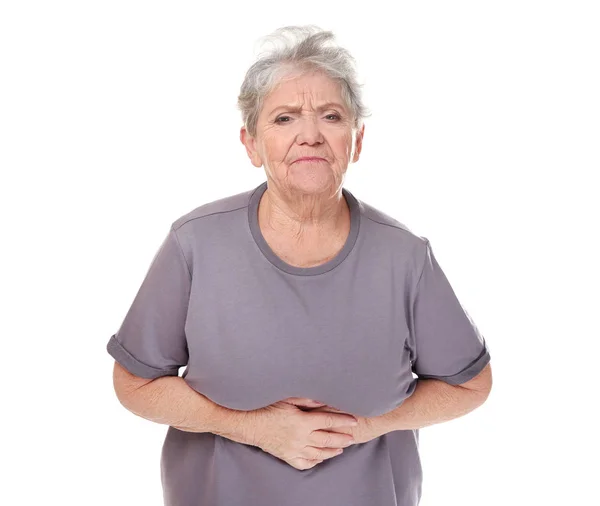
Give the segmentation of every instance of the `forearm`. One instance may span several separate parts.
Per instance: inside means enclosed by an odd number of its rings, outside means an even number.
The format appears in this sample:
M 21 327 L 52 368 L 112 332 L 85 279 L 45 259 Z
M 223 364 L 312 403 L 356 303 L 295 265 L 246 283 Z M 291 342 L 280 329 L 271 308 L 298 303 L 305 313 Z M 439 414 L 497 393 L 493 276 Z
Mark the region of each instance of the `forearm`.
M 215 403 L 210 399 L 191 388 L 184 379 L 178 376 L 164 376 L 154 380 L 126 395 L 119 398 L 120 402 L 131 412 L 150 421 L 171 426 L 183 431 L 192 432 L 209 432 L 221 435 L 237 442 L 251 444 L 250 439 L 246 436 L 244 423 L 247 412 L 228 409 Z
M 395 430 L 403 430 L 416 429 L 447 421 L 463 416 L 472 411 L 485 402 L 486 396 L 479 392 L 456 385 L 451 385 L 439 380 L 431 379 L 419 379 L 411 396 L 404 400 L 402 404 L 395 409 L 380 416 L 371 418 L 370 423 L 374 426 L 376 431 L 382 435 Z

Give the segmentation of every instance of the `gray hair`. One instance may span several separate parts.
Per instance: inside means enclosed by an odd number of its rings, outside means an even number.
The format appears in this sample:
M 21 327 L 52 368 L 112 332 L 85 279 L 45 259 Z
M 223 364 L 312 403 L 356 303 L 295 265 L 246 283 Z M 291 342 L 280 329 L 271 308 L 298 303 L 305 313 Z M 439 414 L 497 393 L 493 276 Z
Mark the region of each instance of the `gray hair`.
M 363 103 L 362 96 L 362 85 L 358 83 L 354 57 L 348 51 L 334 43 L 334 34 L 330 31 L 325 31 L 313 24 L 303 26 L 288 26 L 277 29 L 269 35 L 260 39 L 273 44 L 273 48 L 259 54 L 256 62 L 248 69 L 241 87 L 237 105 L 242 114 L 244 125 L 251 136 L 256 137 L 257 121 L 265 99 L 286 74 L 300 75 L 313 71 L 320 71 L 341 84 L 341 92 L 343 100 L 353 116 L 354 127 L 361 129 L 364 118 L 371 115 Z M 280 41 L 283 47 L 275 47 Z

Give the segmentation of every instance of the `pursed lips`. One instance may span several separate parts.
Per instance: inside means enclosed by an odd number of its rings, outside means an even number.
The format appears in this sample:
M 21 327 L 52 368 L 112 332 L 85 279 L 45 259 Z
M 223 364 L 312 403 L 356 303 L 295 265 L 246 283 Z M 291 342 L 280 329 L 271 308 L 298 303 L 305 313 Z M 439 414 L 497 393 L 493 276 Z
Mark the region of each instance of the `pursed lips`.
M 294 163 L 298 162 L 307 161 L 325 161 L 325 159 L 318 157 L 304 157 L 297 159 Z

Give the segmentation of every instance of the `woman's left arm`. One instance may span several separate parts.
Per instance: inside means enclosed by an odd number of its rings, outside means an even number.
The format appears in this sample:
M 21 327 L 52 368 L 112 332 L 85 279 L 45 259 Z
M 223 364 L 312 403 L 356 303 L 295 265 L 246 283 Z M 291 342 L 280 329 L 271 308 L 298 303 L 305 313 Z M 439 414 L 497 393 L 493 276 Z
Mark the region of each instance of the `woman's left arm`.
M 384 434 L 391 431 L 416 429 L 443 422 L 465 415 L 485 402 L 492 388 L 492 379 L 489 350 L 485 339 L 461 303 L 435 256 L 429 240 L 423 237 L 424 242 L 421 246 L 423 256 L 422 267 L 412 277 L 417 280 L 409 298 L 411 302 L 406 313 L 406 321 L 409 329 L 406 335 L 405 345 L 410 352 L 412 372 L 416 374 L 417 380 L 413 393 L 394 410 L 369 420 L 377 432 Z
M 477 376 L 466 382 L 459 385 L 452 385 L 438 379 L 418 379 L 413 393 L 403 401 L 401 405 L 391 411 L 375 417 L 362 417 L 356 414 L 352 414 L 359 422 L 358 426 L 344 428 L 343 432 L 351 434 L 357 443 L 364 443 L 393 431 L 416 429 L 447 421 L 465 415 L 478 407 L 485 402 L 491 390 L 492 382 L 491 364 L 489 362 Z M 327 405 L 311 410 L 311 412 L 343 412 Z
M 491 363 L 488 363 L 477 376 L 460 385 L 452 385 L 438 379 L 419 379 L 411 396 L 404 400 L 401 405 L 389 412 L 379 416 L 366 419 L 365 423 L 376 437 L 392 431 L 416 429 L 451 420 L 463 416 L 472 411 L 484 403 L 489 395 L 492 385 Z

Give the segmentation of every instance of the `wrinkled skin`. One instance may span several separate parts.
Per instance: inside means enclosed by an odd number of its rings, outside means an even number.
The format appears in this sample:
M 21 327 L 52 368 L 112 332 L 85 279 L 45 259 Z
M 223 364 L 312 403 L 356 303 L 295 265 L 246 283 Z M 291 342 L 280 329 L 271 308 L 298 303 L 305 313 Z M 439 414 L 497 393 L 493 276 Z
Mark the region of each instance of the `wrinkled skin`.
M 307 398 L 291 397 L 281 401 L 297 406 L 304 411 L 317 412 L 328 412 L 348 414 L 356 418 L 359 423 L 357 426 L 348 426 L 343 428 L 343 430 L 330 429 L 331 432 L 338 432 L 352 435 L 356 444 L 365 443 L 380 436 L 376 431 L 371 418 L 367 417 L 363 417 L 342 411 L 322 403 L 316 403 Z

